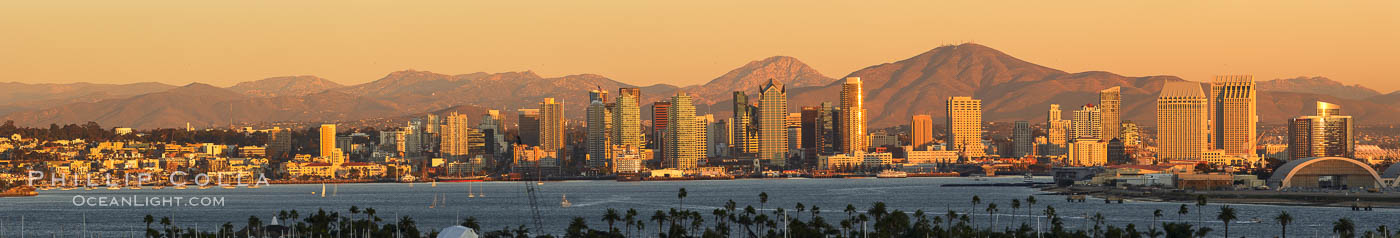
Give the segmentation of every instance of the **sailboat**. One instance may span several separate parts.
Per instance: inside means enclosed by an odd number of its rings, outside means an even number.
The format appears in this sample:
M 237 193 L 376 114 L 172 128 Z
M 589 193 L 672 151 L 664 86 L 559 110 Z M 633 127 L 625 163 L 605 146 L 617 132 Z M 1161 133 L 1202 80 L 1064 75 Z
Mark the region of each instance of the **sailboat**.
M 561 207 L 566 208 L 571 207 L 572 205 L 572 203 L 567 200 L 567 197 L 565 193 L 562 198 Z

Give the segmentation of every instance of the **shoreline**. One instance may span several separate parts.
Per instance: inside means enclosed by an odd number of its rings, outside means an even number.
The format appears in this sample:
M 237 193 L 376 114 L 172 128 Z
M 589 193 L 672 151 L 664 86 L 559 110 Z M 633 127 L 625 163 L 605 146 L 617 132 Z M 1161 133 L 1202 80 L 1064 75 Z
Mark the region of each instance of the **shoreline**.
M 1043 192 L 1049 192 L 1056 195 L 1083 195 L 1100 199 L 1111 200 L 1119 199 L 1129 201 L 1133 200 L 1157 202 L 1170 202 L 1195 203 L 1197 196 L 1203 195 L 1212 203 L 1294 206 L 1354 208 L 1360 209 L 1373 208 L 1400 208 L 1400 195 L 1383 193 L 1350 193 L 1284 192 L 1255 190 L 1241 191 L 1196 191 L 1174 190 L 1140 190 L 1098 187 L 1071 186 L 1073 187 L 1053 187 L 1039 188 Z

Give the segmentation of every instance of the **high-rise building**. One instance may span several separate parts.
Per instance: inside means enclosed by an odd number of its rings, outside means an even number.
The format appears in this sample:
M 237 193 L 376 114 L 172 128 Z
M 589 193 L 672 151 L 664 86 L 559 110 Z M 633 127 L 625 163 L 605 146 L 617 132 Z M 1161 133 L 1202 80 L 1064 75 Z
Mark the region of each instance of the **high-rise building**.
M 612 142 L 616 145 L 625 145 L 635 149 L 641 148 L 643 144 L 642 137 L 640 114 L 640 88 L 620 88 L 616 103 L 615 109 L 612 114 L 613 119 Z
M 759 151 L 758 158 L 772 166 L 782 167 L 786 165 L 786 154 L 788 150 L 787 125 L 788 111 L 785 87 L 770 78 L 770 81 L 760 87 L 758 108 L 759 140 Z
M 324 158 L 332 158 L 338 155 L 339 150 L 336 147 L 336 124 L 322 124 L 319 129 L 319 155 Z
M 546 98 L 539 104 L 540 118 L 539 116 L 540 146 L 543 150 L 548 151 L 558 152 L 565 148 L 565 125 L 562 104 L 553 98 Z
M 1071 120 L 1062 120 L 1062 112 L 1058 104 L 1051 104 L 1050 108 L 1047 112 L 1047 143 L 1042 148 L 1044 155 L 1064 155 L 1067 151 L 1071 128 Z
M 485 150 L 487 154 L 497 155 L 507 150 L 506 146 L 505 135 L 503 127 L 503 119 L 498 110 L 489 110 L 484 114 L 482 115 L 482 119 L 478 126 L 478 130 L 486 137 L 485 146 Z
M 696 169 L 698 160 L 704 155 L 705 148 L 704 141 L 704 128 L 695 115 L 695 109 L 691 97 L 682 92 L 678 92 L 675 96 L 671 97 L 671 104 L 667 115 L 668 119 L 665 134 L 665 167 L 681 169 Z
M 704 117 L 707 123 L 706 127 L 707 141 L 707 157 L 721 157 L 729 155 L 733 139 L 730 135 L 733 131 L 731 127 L 732 118 L 718 119 L 717 121 L 712 114 L 706 114 Z
M 747 94 L 743 91 L 733 91 L 733 125 L 731 125 L 734 142 L 733 146 L 734 148 L 733 152 L 740 154 L 756 154 L 758 149 L 757 132 L 754 120 L 756 109 L 751 103 Z
M 1099 92 L 1099 103 L 1096 108 L 1099 110 L 1101 126 L 1100 133 L 1101 137 L 1104 141 L 1108 141 L 1112 139 L 1121 137 L 1121 91 L 1120 87 L 1116 86 L 1111 88 L 1103 90 Z
M 910 144 L 914 150 L 927 150 L 928 146 L 932 145 L 933 141 L 932 134 L 932 119 L 930 115 L 924 114 L 921 114 L 912 116 L 910 126 L 911 126 L 910 137 Z
M 866 134 L 866 110 L 863 106 L 863 88 L 861 79 L 858 77 L 847 77 L 843 83 L 840 97 L 841 109 L 840 123 L 841 137 L 840 142 L 841 144 L 840 153 L 855 154 L 858 152 L 864 152 L 868 146 L 863 138 Z
M 1198 83 L 1181 81 L 1173 81 L 1165 84 L 1156 102 L 1158 158 L 1162 160 L 1200 160 L 1206 149 L 1207 129 L 1207 98 Z
M 1256 93 L 1255 84 L 1251 75 L 1228 75 L 1226 76 L 1216 76 L 1211 84 L 1210 95 L 1210 121 L 1212 125 L 1211 130 L 1214 137 L 1208 141 L 1213 142 L 1213 148 L 1224 150 L 1227 155 L 1254 155 L 1256 143 L 1256 124 L 1258 120 L 1256 110 Z
M 1105 138 L 1101 130 L 1103 129 L 1102 123 L 1101 110 L 1097 107 L 1091 104 L 1083 106 L 1078 110 L 1074 111 L 1071 123 L 1072 129 L 1070 139 L 1074 141 L 1081 140 L 1099 140 Z
M 291 154 L 292 134 L 290 129 L 284 129 L 279 127 L 275 127 L 267 133 L 268 137 L 267 141 L 266 152 L 268 158 L 279 159 L 287 159 L 292 157 Z
M 1018 158 L 1035 154 L 1031 129 L 1028 121 L 1016 121 L 1014 124 L 1012 139 L 1013 147 L 1013 155 Z
M 1142 142 L 1140 129 L 1137 124 L 1131 121 L 1124 121 L 1121 127 L 1122 131 L 1120 139 L 1122 139 L 1123 145 L 1126 147 L 1136 147 L 1140 146 Z
M 612 117 L 610 112 L 604 101 L 600 100 L 592 100 L 586 111 L 586 129 L 587 149 L 589 158 L 587 162 L 590 168 L 601 168 L 606 167 L 611 156 L 609 150 L 612 144 L 610 140 L 609 132 L 612 125 L 611 121 Z M 590 95 L 599 94 L 590 91 Z
M 470 132 L 472 127 L 468 124 L 468 115 L 451 112 L 444 118 L 445 123 L 439 128 L 441 132 L 440 148 L 440 152 L 443 157 L 450 160 L 459 161 L 467 159 L 470 152 L 469 140 Z
M 986 157 L 985 151 L 981 136 L 982 117 L 981 104 L 980 100 L 969 97 L 950 97 L 947 101 L 947 136 L 946 140 L 948 150 L 959 151 L 964 157 L 971 158 Z
M 1290 160 L 1314 157 L 1338 157 L 1355 158 L 1355 147 L 1353 137 L 1353 124 L 1351 116 L 1342 116 L 1339 105 L 1318 101 L 1316 105 L 1317 111 L 1315 116 L 1305 116 L 1294 118 L 1289 121 L 1289 141 L 1288 148 Z
M 668 126 L 669 114 L 672 106 L 672 102 L 663 101 L 659 101 L 652 104 L 652 142 L 655 155 L 653 158 L 660 159 L 663 161 L 667 161 L 665 149 L 667 148 L 665 144 L 666 140 L 666 130 Z
M 529 146 L 540 146 L 540 113 L 539 109 L 518 109 L 518 131 L 519 143 Z
M 1070 144 L 1069 151 L 1069 155 L 1067 159 L 1066 164 L 1073 166 L 1101 166 L 1106 164 L 1107 160 L 1107 143 L 1097 140 L 1076 140 Z

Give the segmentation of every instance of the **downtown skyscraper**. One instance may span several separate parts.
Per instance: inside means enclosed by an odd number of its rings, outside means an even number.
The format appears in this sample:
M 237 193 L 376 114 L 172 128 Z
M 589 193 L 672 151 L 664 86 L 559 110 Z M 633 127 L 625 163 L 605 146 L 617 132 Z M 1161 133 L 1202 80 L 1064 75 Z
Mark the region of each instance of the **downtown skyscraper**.
M 612 144 L 626 146 L 635 149 L 641 148 L 643 144 L 642 137 L 640 114 L 640 88 L 620 88 L 617 97 L 612 115 L 612 123 L 611 138 Z
M 1101 110 L 1093 105 L 1086 105 L 1077 110 L 1072 113 L 1071 130 L 1070 141 L 1087 140 L 1100 140 L 1104 138 L 1102 130 L 1104 126 L 1102 124 Z
M 839 140 L 841 153 L 850 154 L 855 154 L 859 152 L 864 152 L 868 146 L 864 138 L 866 135 L 866 111 L 863 105 L 863 85 L 860 77 L 847 77 L 842 85 L 840 99 L 841 115 L 838 120 L 840 124 L 839 128 L 841 131 Z
M 1071 127 L 1071 121 L 1062 119 L 1063 113 L 1058 104 L 1050 104 L 1050 108 L 1047 112 L 1047 141 L 1046 145 L 1042 147 L 1044 155 L 1064 155 L 1067 151 Z
M 744 91 L 733 91 L 733 118 L 731 128 L 734 131 L 730 134 L 733 138 L 733 152 L 740 155 L 758 154 L 758 140 L 756 124 L 754 119 L 757 109 L 752 105 L 748 96 Z
M 964 158 L 976 158 L 985 157 L 986 155 L 981 139 L 982 132 L 981 127 L 983 121 L 981 107 L 982 105 L 980 100 L 969 97 L 950 97 L 947 101 L 947 134 L 946 138 L 947 148 L 954 151 L 959 151 Z
M 758 150 L 758 158 L 772 166 L 782 167 L 786 165 L 786 154 L 788 150 L 787 124 L 788 112 L 786 92 L 784 86 L 771 80 L 760 87 L 758 110 L 759 137 Z
M 1100 133 L 1102 141 L 1109 141 L 1113 139 L 1121 137 L 1121 110 L 1122 100 L 1120 87 L 1116 86 L 1111 88 L 1103 90 L 1099 92 L 1099 104 L 1096 106 L 1099 111 L 1101 126 Z
M 927 147 L 933 144 L 932 131 L 932 126 L 933 124 L 931 116 L 926 114 L 919 114 L 911 117 L 910 128 L 911 128 L 910 135 L 910 144 L 913 148 L 913 150 L 928 150 Z
M 678 92 L 675 96 L 671 97 L 671 106 L 668 114 L 667 127 L 665 131 L 665 154 L 664 167 L 687 170 L 696 169 L 698 160 L 705 155 L 705 124 L 696 117 L 696 110 L 691 97 L 682 92 Z
M 1293 160 L 1312 157 L 1339 157 L 1354 158 L 1355 151 L 1352 116 L 1341 116 L 1341 109 L 1339 105 L 1318 101 L 1316 105 L 1316 114 L 1312 116 L 1303 116 L 1289 120 L 1288 142 L 1289 160 Z
M 1210 116 L 1213 148 L 1223 150 L 1228 155 L 1251 155 L 1255 154 L 1256 139 L 1256 124 L 1258 120 L 1256 109 L 1256 93 L 1255 84 L 1251 75 L 1228 75 L 1226 76 L 1216 76 L 1211 84 L 1210 95 Z
M 539 121 L 539 136 L 541 149 L 547 151 L 560 152 L 565 146 L 565 125 L 562 104 L 553 98 L 545 98 L 539 105 L 539 110 L 540 114 Z
M 319 156 L 325 158 L 329 159 L 339 155 L 339 151 L 336 147 L 336 124 L 322 124 L 319 128 Z
M 540 110 L 536 108 L 532 108 L 530 109 L 517 109 L 517 117 L 518 131 L 517 135 L 519 139 L 518 143 L 528 146 L 540 146 Z
M 1201 160 L 1207 148 L 1207 113 L 1208 109 L 1206 96 L 1198 83 L 1183 81 L 1172 81 L 1165 84 L 1157 100 L 1156 106 L 1158 155 L 1159 160 Z
M 468 123 L 468 115 L 460 114 L 454 111 L 443 118 L 444 122 L 439 129 L 441 138 L 439 147 L 441 156 L 450 160 L 465 159 L 469 153 L 469 136 L 471 131 L 471 127 Z
M 606 166 L 611 156 L 608 149 L 612 146 L 610 132 L 612 125 L 612 117 L 610 109 L 606 103 L 606 91 L 598 90 L 590 91 L 590 97 L 591 101 L 586 110 L 586 144 L 588 156 L 587 162 L 589 167 L 596 168 L 601 168 Z
M 1013 150 L 1013 156 L 1017 158 L 1024 157 L 1028 155 L 1035 155 L 1031 128 L 1029 121 L 1015 121 L 1014 124 L 1012 136 Z

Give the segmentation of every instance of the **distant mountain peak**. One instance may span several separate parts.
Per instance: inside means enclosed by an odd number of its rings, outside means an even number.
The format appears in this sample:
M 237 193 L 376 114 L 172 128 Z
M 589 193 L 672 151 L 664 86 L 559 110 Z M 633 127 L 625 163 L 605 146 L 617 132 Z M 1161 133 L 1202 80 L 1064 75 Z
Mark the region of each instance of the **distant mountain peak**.
M 1377 91 L 1358 84 L 1350 85 L 1346 85 L 1340 82 L 1325 77 L 1319 76 L 1310 77 L 1306 76 L 1298 76 L 1300 77 L 1259 81 L 1256 85 L 1260 91 L 1292 92 L 1313 93 L 1332 96 L 1340 98 L 1355 99 L 1361 99 L 1381 95 L 1381 93 Z
M 229 88 L 230 90 L 250 96 L 259 97 L 296 96 L 311 94 L 342 87 L 342 85 L 326 79 L 311 75 L 300 75 L 298 76 L 289 76 L 275 77 L 258 80 L 239 83 Z

